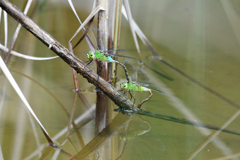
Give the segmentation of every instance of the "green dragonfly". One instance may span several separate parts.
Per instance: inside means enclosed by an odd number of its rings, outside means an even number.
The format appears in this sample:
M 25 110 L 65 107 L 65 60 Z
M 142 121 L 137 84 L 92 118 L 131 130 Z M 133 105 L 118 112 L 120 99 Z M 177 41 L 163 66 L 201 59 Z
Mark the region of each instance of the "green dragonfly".
M 129 77 L 129 75 L 127 69 L 124 64 L 118 61 L 113 59 L 112 57 L 124 57 L 132 59 L 137 59 L 137 58 L 126 56 L 121 55 L 117 55 L 106 53 L 104 52 L 110 52 L 108 51 L 104 51 L 96 50 L 95 52 L 91 51 L 90 50 L 87 54 L 87 58 L 88 56 L 89 62 L 88 61 L 87 65 L 91 64 L 94 60 L 97 61 L 103 61 L 111 63 L 116 63 L 122 66 L 125 72 L 126 78 L 128 82 L 130 82 Z M 94 65 L 93 68 L 94 70 Z M 101 69 L 100 70 L 101 72 Z
M 153 94 L 152 95 L 152 90 L 162 93 L 165 93 L 162 91 L 149 86 L 150 82 L 150 80 L 146 73 L 143 69 L 140 68 L 136 69 L 128 60 L 124 60 L 124 65 L 127 69 L 129 75 L 130 73 L 131 80 L 127 82 L 124 82 L 120 84 L 121 89 L 125 91 L 124 94 L 124 96 L 127 92 L 130 93 L 131 97 L 131 99 L 134 98 L 134 102 L 135 104 L 135 99 L 131 93 L 130 91 L 134 91 L 139 92 L 148 91 L 150 94 L 147 98 L 143 100 L 138 104 L 138 108 L 140 109 L 142 104 L 147 101 L 151 98 Z

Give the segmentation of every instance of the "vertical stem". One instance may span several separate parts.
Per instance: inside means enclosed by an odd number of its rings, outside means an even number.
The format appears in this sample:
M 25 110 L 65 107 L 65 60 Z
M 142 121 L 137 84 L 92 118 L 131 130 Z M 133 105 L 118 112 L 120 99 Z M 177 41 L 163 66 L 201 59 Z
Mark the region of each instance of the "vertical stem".
M 109 50 L 117 50 L 119 48 L 120 32 L 121 23 L 121 19 L 122 11 L 121 13 L 122 5 L 122 0 L 112 0 L 110 6 L 109 15 L 109 47 L 108 45 Z M 115 62 L 110 69 L 111 69 L 111 75 L 112 79 L 116 79 L 117 69 L 117 65 Z M 116 57 L 112 57 L 115 59 L 116 59 Z
M 100 11 L 98 15 L 98 30 L 97 37 L 98 49 L 103 50 L 114 49 L 114 50 L 118 49 L 119 36 L 120 28 L 121 16 L 121 12 L 122 0 L 100 0 L 96 3 L 100 3 L 102 4 L 100 5 L 105 7 L 105 11 Z M 96 113 L 96 124 L 97 132 L 99 132 L 109 124 L 111 117 L 109 117 L 109 98 L 100 91 L 98 93 L 97 91 Z M 112 72 L 112 63 L 100 62 L 98 62 L 98 66 L 97 71 L 101 77 L 107 81 L 112 77 L 112 73 L 116 73 L 116 67 L 114 64 L 114 69 L 113 67 L 114 72 Z
M 97 93 L 96 112 L 96 120 L 95 118 L 96 123 L 97 133 L 98 133 L 109 124 L 109 114 L 108 105 L 109 100 L 107 96 L 101 91 L 98 91 Z M 100 0 L 96 3 L 102 3 L 103 6 L 105 6 L 106 11 L 99 11 L 98 18 L 98 30 L 97 37 L 98 49 L 103 50 L 107 50 L 108 46 L 107 48 L 108 42 L 107 43 L 108 31 L 107 21 L 108 17 L 108 7 L 107 9 L 108 0 Z M 104 62 L 100 61 L 102 62 L 97 62 L 98 64 L 97 70 L 98 74 L 100 72 L 99 76 L 101 76 L 104 80 L 109 81 L 108 70 L 108 66 L 107 62 Z
M 106 10 L 108 11 L 108 18 L 106 23 L 108 26 L 107 30 L 107 34 L 106 38 L 108 39 L 108 50 L 116 50 L 118 49 L 119 41 L 121 18 L 122 13 L 121 15 L 122 0 L 109 0 L 108 7 Z M 111 148 L 111 152 L 108 153 L 103 155 L 108 155 L 111 157 L 104 157 L 104 159 L 116 159 L 118 151 L 117 147 L 116 149 L 116 144 L 118 147 L 118 141 L 111 139 L 106 147 L 109 148 Z M 116 63 L 108 63 L 108 78 L 115 81 L 116 82 L 117 81 L 113 79 L 116 79 L 117 68 Z M 112 117 L 112 114 L 109 114 L 109 118 L 111 121 Z
M 109 8 L 108 27 L 108 49 L 111 50 L 117 50 L 119 45 L 120 34 L 121 18 L 122 13 L 121 12 L 122 4 L 122 0 L 111 0 L 110 3 Z M 118 155 L 118 150 L 119 152 L 118 145 L 119 147 L 118 143 L 119 143 L 118 139 L 111 139 L 111 143 L 109 145 L 111 148 L 111 158 L 109 159 L 117 159 Z M 112 63 L 112 64 L 108 66 L 109 72 L 109 76 L 113 81 L 114 79 L 114 86 L 116 83 L 117 67 L 117 63 Z M 111 117 L 110 117 L 111 119 L 113 118 Z M 117 57 L 112 57 L 115 58 Z M 117 54 L 116 52 L 115 54 Z M 110 115 L 112 115 L 111 113 Z

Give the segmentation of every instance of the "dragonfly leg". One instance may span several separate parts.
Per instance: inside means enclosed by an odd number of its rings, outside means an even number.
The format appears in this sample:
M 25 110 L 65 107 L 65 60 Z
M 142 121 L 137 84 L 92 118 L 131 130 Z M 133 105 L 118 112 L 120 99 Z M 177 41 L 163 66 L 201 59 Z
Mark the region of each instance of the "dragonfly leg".
M 135 98 L 129 90 L 129 93 L 131 97 L 130 101 L 133 97 L 134 101 L 132 107 L 132 111 L 135 103 Z
M 97 71 L 98 76 L 97 81 L 98 83 L 99 78 L 99 74 L 100 74 L 102 70 L 102 66 L 101 65 L 97 63 L 97 65 L 99 69 Z
M 91 64 L 93 61 L 94 60 L 92 60 L 88 61 L 88 62 L 84 67 L 84 68 Z M 93 68 L 85 72 L 89 72 L 93 70 L 94 68 L 94 62 L 93 64 Z
M 116 63 L 122 66 L 125 72 L 126 77 L 128 84 L 130 82 L 129 78 L 129 74 L 125 65 L 122 63 L 116 60 L 115 61 Z
M 121 100 L 120 102 L 126 101 L 128 98 L 128 96 L 126 96 L 125 99 Z M 126 90 L 125 89 L 123 96 L 124 95 L 128 92 Z
M 124 95 L 125 97 L 126 92 L 127 91 L 122 89 L 117 91 L 119 92 L 117 93 L 121 93 L 117 96 L 118 97 L 122 95 Z M 124 94 L 122 94 L 121 91 L 124 91 Z
M 129 91 L 130 96 L 131 96 L 130 100 L 132 100 L 133 97 L 135 99 L 131 92 Z
M 121 91 L 123 91 L 123 89 L 119 90 L 118 91 L 119 95 L 116 97 L 118 97 L 122 95 Z
M 140 109 L 142 104 L 147 101 L 152 97 L 152 91 L 149 89 L 150 94 L 149 97 L 143 100 L 138 104 L 138 108 Z
M 119 92 L 119 93 L 124 90 L 122 89 L 117 91 Z

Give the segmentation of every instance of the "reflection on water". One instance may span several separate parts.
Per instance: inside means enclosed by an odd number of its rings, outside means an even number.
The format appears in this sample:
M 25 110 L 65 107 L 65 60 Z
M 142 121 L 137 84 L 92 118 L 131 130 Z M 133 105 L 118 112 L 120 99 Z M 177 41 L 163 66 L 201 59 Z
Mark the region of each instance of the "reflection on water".
M 96 98 L 93 86 L 79 75 L 79 80 L 83 93 L 91 106 L 88 111 L 80 99 L 75 100 L 75 95 L 71 69 L 60 58 L 48 61 L 31 61 L 11 56 L 8 66 L 21 89 L 31 105 L 34 111 L 56 144 L 67 153 L 61 152 L 48 145 L 46 139 L 37 124 L 24 108 L 23 104 L 4 76 L 0 74 L 0 155 L 5 159 L 69 159 L 68 154 L 74 156 L 95 159 L 155 159 L 187 159 L 191 157 L 195 160 L 222 158 L 232 159 L 239 156 L 239 136 L 223 133 L 214 135 L 210 141 L 208 136 L 212 131 L 147 117 L 142 120 L 135 115 L 132 122 L 128 122 L 129 116 L 118 115 L 111 123 L 109 128 L 96 136 L 95 132 L 94 115 Z M 205 0 L 187 1 L 162 0 L 151 3 L 147 3 L 136 1 L 131 1 L 133 16 L 151 41 L 158 52 L 164 60 L 191 77 L 190 79 L 156 59 L 150 58 L 151 53 L 140 43 L 144 59 L 148 67 L 143 65 L 139 66 L 137 61 L 131 61 L 135 66 L 143 68 L 147 73 L 152 83 L 165 92 L 165 96 L 154 91 L 151 100 L 143 104 L 145 109 L 154 112 L 199 121 L 217 126 L 221 126 L 228 122 L 227 128 L 240 133 L 238 112 L 240 101 L 239 97 L 240 77 L 239 70 L 240 66 L 239 41 L 239 15 L 238 1 L 209 1 Z M 33 8 L 29 15 L 38 24 L 64 45 L 68 46 L 68 41 L 79 26 L 68 5 L 59 2 L 53 5 L 50 1 L 44 1 L 45 7 L 39 2 L 34 11 Z M 56 56 L 50 50 L 24 29 L 22 28 L 14 50 L 29 55 L 41 57 Z M 123 20 L 120 47 L 127 50 L 124 54 L 137 57 L 128 24 Z M 85 40 L 74 51 L 79 58 L 86 62 L 87 58 L 85 51 L 89 51 Z M 67 137 L 67 129 L 73 104 L 77 107 L 73 117 L 74 121 Z M 16 22 L 10 17 L 9 22 L 9 33 L 11 38 Z M 137 103 L 146 97 L 149 93 L 135 93 Z M 90 12 L 84 11 L 79 6 L 78 11 L 83 21 Z M 124 77 L 124 73 L 119 66 L 118 77 Z M 21 1 L 11 1 L 19 7 L 23 5 Z M 140 7 L 149 12 L 138 12 Z M 112 103 L 111 110 L 119 108 Z M 109 113 L 114 118 L 116 113 Z M 1 36 L 1 43 L 3 43 L 3 36 Z M 196 80 L 200 83 L 196 83 L 192 79 Z M 207 86 L 210 90 L 203 87 Z
M 160 139 L 160 137 L 155 137 L 151 136 L 148 132 L 150 132 L 151 128 L 151 124 L 139 116 L 134 116 L 134 118 L 130 121 L 128 125 L 127 124 L 119 134 L 120 138 L 120 140 L 124 141 L 124 145 L 123 145 L 121 153 L 118 159 L 141 159 L 145 160 L 150 159 L 157 159 L 160 155 L 159 151 L 163 151 L 165 150 L 165 146 L 164 145 Z

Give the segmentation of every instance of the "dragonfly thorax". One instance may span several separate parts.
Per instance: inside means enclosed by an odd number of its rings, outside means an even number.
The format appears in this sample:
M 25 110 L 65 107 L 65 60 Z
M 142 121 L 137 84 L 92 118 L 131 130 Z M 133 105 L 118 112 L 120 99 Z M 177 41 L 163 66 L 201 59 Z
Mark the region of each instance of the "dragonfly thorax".
M 120 84 L 120 87 L 125 90 L 136 91 L 140 92 L 144 91 L 148 91 L 148 89 L 147 88 L 140 85 L 136 83 L 132 82 L 126 83 L 128 82 L 124 82 Z

